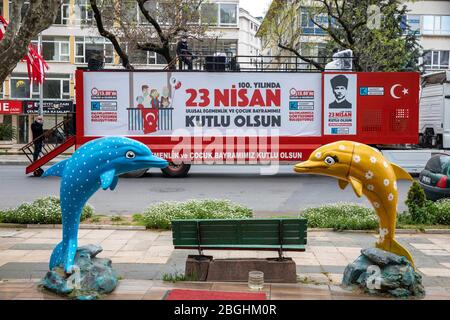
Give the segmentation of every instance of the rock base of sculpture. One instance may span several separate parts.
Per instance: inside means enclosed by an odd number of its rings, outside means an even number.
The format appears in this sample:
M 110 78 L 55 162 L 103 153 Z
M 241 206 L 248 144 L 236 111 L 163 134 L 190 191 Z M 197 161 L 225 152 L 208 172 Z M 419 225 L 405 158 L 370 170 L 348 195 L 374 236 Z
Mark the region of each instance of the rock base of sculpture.
M 97 299 L 102 295 L 110 293 L 115 289 L 118 283 L 118 277 L 116 273 L 112 268 L 112 264 L 110 259 L 99 258 L 95 257 L 103 250 L 100 246 L 94 245 L 90 245 L 78 248 L 75 259 L 75 265 L 80 271 L 76 270 L 72 275 L 67 275 L 62 268 L 57 267 L 47 273 L 40 283 L 42 287 L 55 293 L 72 299 L 85 300 L 92 300 Z
M 361 250 L 362 255 L 358 257 L 355 261 L 347 266 L 345 270 L 342 282 L 342 286 L 346 288 L 358 288 L 369 294 L 388 297 L 403 298 L 415 297 L 420 298 L 425 295 L 425 290 L 422 284 L 422 279 L 421 275 L 417 273 L 407 259 L 389 252 L 374 248 Z

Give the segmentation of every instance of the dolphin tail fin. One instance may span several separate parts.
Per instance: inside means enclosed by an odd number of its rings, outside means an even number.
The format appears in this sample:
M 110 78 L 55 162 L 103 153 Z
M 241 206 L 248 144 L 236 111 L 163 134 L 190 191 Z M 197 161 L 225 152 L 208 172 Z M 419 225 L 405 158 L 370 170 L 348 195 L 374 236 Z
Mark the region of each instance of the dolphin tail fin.
M 64 257 L 63 250 L 63 242 L 60 242 L 54 249 L 51 256 L 49 265 L 49 269 L 52 270 L 54 267 L 62 265 L 63 262 L 62 259 Z
M 377 245 L 377 247 L 381 249 L 395 254 L 401 256 L 405 257 L 411 264 L 415 269 L 415 266 L 414 261 L 411 254 L 411 253 L 398 242 L 394 239 L 390 239 L 392 240 L 385 241 L 381 244 Z
M 395 164 L 391 163 L 391 165 L 395 173 L 397 180 L 404 180 L 413 181 L 413 179 L 411 175 L 402 168 Z
M 55 176 L 61 177 L 64 169 L 68 160 L 69 159 L 66 159 L 52 166 L 48 169 L 46 170 L 42 176 L 42 177 Z

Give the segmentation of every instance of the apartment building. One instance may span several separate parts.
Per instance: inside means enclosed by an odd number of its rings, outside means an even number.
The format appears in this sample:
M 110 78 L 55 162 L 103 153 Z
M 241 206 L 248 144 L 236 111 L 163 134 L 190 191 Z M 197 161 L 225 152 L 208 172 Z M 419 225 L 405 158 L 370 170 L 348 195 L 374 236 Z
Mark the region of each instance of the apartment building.
M 418 35 L 420 45 L 423 47 L 424 55 L 424 66 L 425 72 L 447 69 L 449 68 L 450 42 L 450 1 L 446 0 L 419 0 L 415 1 L 405 1 L 409 11 L 405 18 L 405 22 L 410 26 L 411 31 Z M 301 32 L 298 36 L 298 42 L 296 46 L 302 55 L 309 56 L 321 56 L 326 42 L 328 38 L 327 34 L 313 23 L 307 9 L 306 8 L 311 5 L 311 1 L 305 1 L 298 9 L 298 14 L 295 20 Z M 258 34 L 262 39 L 263 55 L 268 56 L 276 56 L 273 58 L 266 58 L 266 64 L 269 68 L 272 61 L 274 66 L 281 67 L 285 65 L 286 70 L 294 67 L 299 68 L 298 64 L 299 62 L 291 53 L 281 50 L 273 40 L 269 36 Z M 318 23 L 326 23 L 326 20 L 322 22 L 319 20 L 326 17 L 314 17 Z M 275 3 L 281 0 L 274 0 L 268 12 L 274 9 Z M 300 61 L 300 69 L 303 66 Z M 263 21 L 263 25 L 267 22 Z
M 427 72 L 449 69 L 450 43 L 450 1 L 444 0 L 421 0 L 423 1 L 408 2 L 406 3 L 410 11 L 407 16 L 407 21 L 412 30 L 418 34 L 419 38 L 419 42 L 423 48 L 424 52 L 424 67 Z
M 74 76 L 76 68 L 86 66 L 91 56 L 99 51 L 103 53 L 105 68 L 120 68 L 120 59 L 114 51 L 112 44 L 106 39 L 100 36 L 93 24 L 93 14 L 89 7 L 89 0 L 63 0 L 57 17 L 54 24 L 32 42 L 40 49 L 49 66 L 47 77 L 43 86 L 44 108 L 44 129 L 49 129 L 59 123 L 66 117 L 75 112 L 75 89 Z M 258 54 L 259 46 L 259 39 L 254 39 L 259 22 L 247 12 L 239 9 L 239 0 L 209 0 L 201 6 L 201 19 L 207 21 L 211 27 L 207 32 L 207 39 L 191 40 L 190 47 L 198 54 L 210 54 L 220 52 L 232 56 L 238 55 L 240 50 L 245 54 Z M 38 109 L 40 87 L 29 82 L 26 64 L 21 61 L 7 80 L 0 87 L 0 100 L 15 101 L 22 101 L 24 105 L 24 113 L 11 115 L 0 113 L 0 123 L 11 123 L 16 130 L 16 137 L 13 142 L 19 144 L 23 144 L 31 141 L 30 126 Z M 162 69 L 168 64 L 163 57 L 153 52 L 141 52 L 130 56 L 131 63 L 137 68 L 152 69 Z M 11 0 L 0 0 L 0 14 L 8 20 Z M 136 19 L 140 24 L 143 19 L 136 6 Z M 241 38 L 244 43 L 240 45 Z M 241 20 L 240 14 L 244 15 Z

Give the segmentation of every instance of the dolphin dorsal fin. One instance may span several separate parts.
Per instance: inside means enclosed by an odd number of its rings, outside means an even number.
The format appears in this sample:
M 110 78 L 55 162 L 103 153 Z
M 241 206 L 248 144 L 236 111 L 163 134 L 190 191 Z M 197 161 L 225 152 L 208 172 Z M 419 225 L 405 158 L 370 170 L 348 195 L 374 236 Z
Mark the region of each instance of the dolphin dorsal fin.
M 355 193 L 358 197 L 361 197 L 363 193 L 363 186 L 360 180 L 359 180 L 355 178 L 350 176 L 349 179 L 350 182 Z
M 343 190 L 345 190 L 349 183 L 348 181 L 339 179 L 338 182 L 339 183 L 339 187 Z
M 103 173 L 100 177 L 101 183 L 103 190 L 106 190 L 112 186 L 115 187 L 114 184 L 116 171 L 113 169 Z M 116 179 L 116 183 L 117 185 L 117 181 Z
M 61 161 L 56 164 L 55 164 L 48 169 L 46 170 L 42 176 L 43 177 L 53 176 L 62 177 L 63 172 L 68 160 L 70 159 L 66 159 L 62 161 Z
M 397 181 L 398 180 L 404 180 L 413 181 L 413 179 L 411 175 L 402 168 L 397 165 L 393 163 L 390 163 L 395 173 Z

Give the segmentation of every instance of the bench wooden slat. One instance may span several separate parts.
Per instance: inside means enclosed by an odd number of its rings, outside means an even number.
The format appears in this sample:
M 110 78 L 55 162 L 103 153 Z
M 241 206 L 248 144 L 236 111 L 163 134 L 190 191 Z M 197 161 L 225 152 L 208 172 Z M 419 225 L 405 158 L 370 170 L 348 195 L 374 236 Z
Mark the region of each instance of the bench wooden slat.
M 244 219 L 240 220 L 176 220 L 172 221 L 173 236 L 173 241 L 175 248 L 186 249 L 224 249 L 243 250 L 247 249 L 266 250 L 278 250 L 282 249 L 288 251 L 304 251 L 307 240 L 307 223 L 306 219 Z M 198 226 L 200 226 L 200 235 L 198 232 Z M 202 241 L 199 247 L 199 237 Z M 280 223 L 282 232 L 280 233 Z

